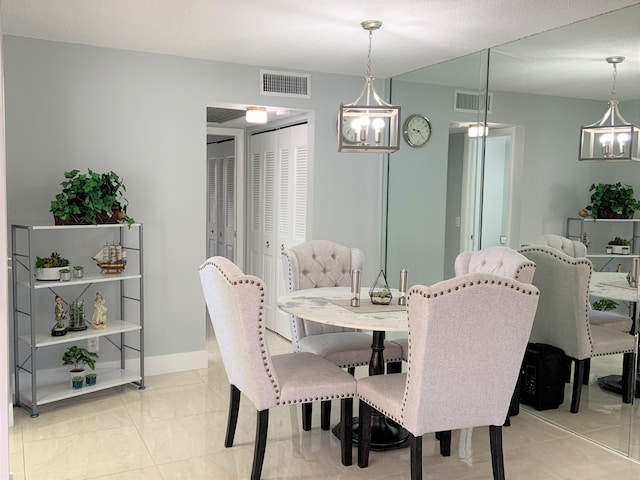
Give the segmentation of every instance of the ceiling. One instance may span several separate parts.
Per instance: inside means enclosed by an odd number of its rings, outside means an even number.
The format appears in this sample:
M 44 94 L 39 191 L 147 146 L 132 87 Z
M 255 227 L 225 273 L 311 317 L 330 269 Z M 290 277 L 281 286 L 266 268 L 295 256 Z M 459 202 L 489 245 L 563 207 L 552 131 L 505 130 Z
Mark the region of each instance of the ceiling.
M 372 74 L 380 78 L 386 78 L 457 57 L 637 3 L 637 0 L 483 0 L 244 0 L 0 0 L 3 34 L 58 41 L 294 70 L 359 75 L 366 73 L 368 33 L 360 27 L 360 21 L 368 19 L 382 20 L 384 26 L 373 34 Z
M 612 71 L 603 58 L 612 55 L 627 55 L 634 58 L 621 66 L 618 78 L 620 99 L 631 90 L 637 99 L 640 82 L 640 17 L 620 12 L 607 28 L 594 27 L 588 22 L 599 22 L 604 16 L 585 22 L 580 21 L 632 5 L 640 5 L 637 0 L 408 0 L 0 0 L 3 34 L 56 41 L 276 68 L 297 72 L 320 72 L 363 76 L 367 71 L 368 33 L 359 26 L 362 20 L 375 19 L 383 22 L 382 28 L 373 33 L 371 71 L 374 76 L 384 78 L 400 75 L 412 80 L 437 83 L 440 75 L 448 85 L 453 78 L 469 78 L 468 71 L 458 76 L 455 72 L 465 61 L 443 63 L 489 47 L 502 46 L 494 50 L 492 89 L 603 99 L 608 99 Z M 226 105 L 209 115 L 241 117 L 242 105 Z M 227 127 L 245 127 L 243 118 L 219 123 Z M 426 69 L 430 74 L 415 72 L 425 66 L 445 63 L 442 68 Z M 533 36 L 564 25 L 568 27 Z M 299 112 L 278 112 L 287 116 Z M 499 77 L 508 82 L 499 85 Z M 585 82 L 587 77 L 598 81 Z

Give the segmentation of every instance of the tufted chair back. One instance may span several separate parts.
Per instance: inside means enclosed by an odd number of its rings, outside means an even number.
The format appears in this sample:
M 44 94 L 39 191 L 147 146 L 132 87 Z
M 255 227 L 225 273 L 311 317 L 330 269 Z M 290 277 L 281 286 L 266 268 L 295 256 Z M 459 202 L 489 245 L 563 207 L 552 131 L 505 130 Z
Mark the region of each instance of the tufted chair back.
M 458 255 L 455 261 L 455 270 L 456 276 L 464 275 L 470 273 L 492 273 L 517 280 L 523 283 L 531 283 L 535 272 L 535 264 L 517 251 L 507 247 L 498 246 L 470 252 L 463 252 Z
M 330 241 L 322 240 L 313 240 L 298 245 L 282 252 L 282 256 L 285 286 L 287 293 L 305 289 L 326 287 L 351 286 L 351 271 L 356 268 L 363 271 L 364 255 L 361 249 L 346 247 Z M 324 333 L 332 333 L 353 330 L 346 328 L 330 326 L 304 320 L 291 316 L 290 321 L 293 347 L 295 352 L 299 350 L 298 342 L 306 336 Z
M 581 242 L 576 240 L 572 240 L 557 234 L 544 234 L 530 240 L 522 245 L 524 246 L 545 245 L 557 249 L 569 256 L 576 258 L 586 257 L 587 253 L 587 247 Z

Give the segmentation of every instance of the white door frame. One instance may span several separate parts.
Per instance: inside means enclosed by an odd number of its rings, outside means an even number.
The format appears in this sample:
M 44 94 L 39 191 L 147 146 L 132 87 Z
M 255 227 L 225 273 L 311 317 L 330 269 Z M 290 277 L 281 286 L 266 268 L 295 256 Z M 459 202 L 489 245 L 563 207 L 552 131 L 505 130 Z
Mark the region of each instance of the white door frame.
M 234 261 L 242 271 L 244 268 L 244 263 L 245 253 L 244 249 L 245 239 L 245 133 L 243 129 L 231 128 L 211 127 L 207 126 L 207 135 L 223 135 L 235 137 L 235 157 L 236 161 L 235 172 L 235 196 L 234 200 L 235 204 L 235 216 L 236 234 L 235 257 Z M 205 155 L 205 162 L 207 160 Z

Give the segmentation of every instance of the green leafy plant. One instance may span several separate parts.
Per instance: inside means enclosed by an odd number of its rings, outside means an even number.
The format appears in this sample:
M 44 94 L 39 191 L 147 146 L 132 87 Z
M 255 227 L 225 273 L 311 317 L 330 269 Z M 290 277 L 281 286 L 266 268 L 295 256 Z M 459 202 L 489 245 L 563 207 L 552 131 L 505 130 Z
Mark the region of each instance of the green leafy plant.
M 595 310 L 604 311 L 614 310 L 618 305 L 619 304 L 615 301 L 610 299 L 604 298 L 597 301 L 592 304 L 592 308 Z
M 75 265 L 74 267 L 73 265 L 73 269 L 77 271 L 79 271 L 83 270 L 83 266 L 79 265 Z
M 629 240 L 622 238 L 618 236 L 608 242 L 608 246 L 609 245 L 631 246 Z
M 64 267 L 68 266 L 70 262 L 66 259 L 60 256 L 60 254 L 56 252 L 52 252 L 52 254 L 48 257 L 36 257 L 35 268 L 49 268 Z
M 98 357 L 97 353 L 89 351 L 83 348 L 73 345 L 68 348 L 64 353 L 62 357 L 63 365 L 73 365 L 72 371 L 78 371 L 83 370 L 85 365 L 89 367 L 92 371 L 95 369 L 95 361 Z
M 67 269 L 62 269 L 61 268 L 60 273 L 71 273 L 71 270 Z
M 593 219 L 601 218 L 632 218 L 635 211 L 640 209 L 640 202 L 634 198 L 634 191 L 632 186 L 618 182 L 614 184 L 592 184 L 589 190 L 592 193 L 590 198 L 591 204 L 585 208 Z
M 81 173 L 76 169 L 64 173 L 65 180 L 61 183 L 62 192 L 58 193 L 50 205 L 50 212 L 52 212 L 57 223 L 81 223 L 90 224 L 105 223 L 115 216 L 116 219 L 126 221 L 130 227 L 135 220 L 127 215 L 128 200 L 124 196 L 126 188 L 122 179 L 112 171 L 101 174 L 88 169 L 88 173 Z

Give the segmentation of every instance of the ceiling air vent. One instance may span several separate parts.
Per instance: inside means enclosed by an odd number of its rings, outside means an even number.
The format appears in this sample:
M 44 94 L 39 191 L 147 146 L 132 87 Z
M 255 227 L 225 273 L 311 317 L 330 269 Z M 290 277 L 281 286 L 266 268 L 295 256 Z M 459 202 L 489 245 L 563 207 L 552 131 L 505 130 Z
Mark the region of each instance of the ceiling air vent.
M 480 111 L 484 111 L 485 95 L 472 91 L 468 91 L 456 90 L 454 98 L 454 112 L 478 113 Z M 488 107 L 487 109 L 488 113 L 492 113 L 492 94 L 490 91 L 487 98 L 488 102 Z
M 260 95 L 293 97 L 298 98 L 310 98 L 310 75 L 306 74 L 265 70 L 260 70 Z

